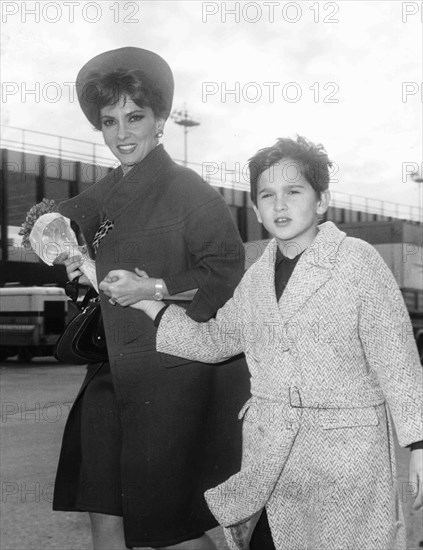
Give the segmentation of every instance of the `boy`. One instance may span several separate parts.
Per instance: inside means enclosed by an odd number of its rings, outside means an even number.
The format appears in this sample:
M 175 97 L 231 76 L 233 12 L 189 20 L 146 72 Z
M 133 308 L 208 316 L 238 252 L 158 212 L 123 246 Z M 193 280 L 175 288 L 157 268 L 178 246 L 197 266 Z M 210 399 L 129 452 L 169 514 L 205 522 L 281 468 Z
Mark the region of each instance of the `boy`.
M 423 375 L 408 315 L 395 279 L 374 248 L 362 240 L 349 238 L 330 221 L 318 226 L 318 217 L 326 212 L 329 202 L 329 160 L 323 148 L 300 137 L 296 140 L 279 139 L 273 147 L 262 149 L 250 160 L 251 196 L 258 219 L 274 237 L 258 261 L 248 270 L 234 294 L 211 322 L 195 323 L 177 306 L 145 301 L 135 305 L 156 321 L 158 351 L 207 362 L 218 362 L 245 351 L 251 375 L 251 397 L 239 414 L 243 419 L 243 458 L 240 472 L 205 494 L 210 508 L 224 528 L 231 549 L 247 549 L 261 512 L 266 510 L 275 549 L 358 550 L 406 549 L 405 532 L 397 485 L 391 419 L 387 411 L 388 404 L 401 446 L 411 446 L 410 480 L 418 489 L 414 508 L 422 506 Z M 115 297 L 116 285 L 107 278 L 99 287 Z

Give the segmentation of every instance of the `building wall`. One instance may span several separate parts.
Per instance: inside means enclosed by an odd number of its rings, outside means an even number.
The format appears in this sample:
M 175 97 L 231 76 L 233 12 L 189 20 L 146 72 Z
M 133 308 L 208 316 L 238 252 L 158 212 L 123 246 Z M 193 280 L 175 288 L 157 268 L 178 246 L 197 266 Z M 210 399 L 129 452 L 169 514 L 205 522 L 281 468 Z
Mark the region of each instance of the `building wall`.
M 105 175 L 111 169 L 108 167 L 12 151 L 7 151 L 3 156 L 2 173 L 2 181 L 6 188 L 4 195 L 6 199 L 2 212 L 6 222 L 2 222 L 2 229 L 6 225 L 20 226 L 25 219 L 27 211 L 44 197 L 60 202 L 80 192 Z M 421 260 L 422 226 L 414 223 L 404 224 L 400 221 L 384 224 L 379 222 L 390 220 L 386 216 L 331 206 L 323 220 L 331 220 L 345 228 L 349 232 L 374 244 L 387 245 L 381 248 L 381 253 L 394 268 L 400 281 L 405 285 L 414 285 L 418 283 Z M 232 189 L 216 187 L 229 205 L 230 211 L 239 229 L 244 242 L 258 241 L 269 238 L 268 233 L 257 221 L 248 192 Z M 8 250 L 9 261 L 34 261 L 33 253 L 14 246 Z M 411 270 L 404 270 L 399 258 L 404 256 L 404 246 L 408 246 L 407 260 Z M 393 249 L 391 243 L 404 243 Z M 252 248 L 249 252 L 254 256 L 255 252 Z M 13 280 L 13 272 L 8 280 Z

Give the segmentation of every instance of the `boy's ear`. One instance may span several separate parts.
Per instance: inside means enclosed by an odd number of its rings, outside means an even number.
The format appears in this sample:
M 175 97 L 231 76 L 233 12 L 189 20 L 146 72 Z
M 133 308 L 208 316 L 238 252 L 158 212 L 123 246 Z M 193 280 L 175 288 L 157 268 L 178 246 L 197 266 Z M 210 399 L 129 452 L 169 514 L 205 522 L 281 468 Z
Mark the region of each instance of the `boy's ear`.
M 262 223 L 262 219 L 260 215 L 260 213 L 256 205 L 253 204 L 253 209 L 256 215 L 257 219 L 259 223 Z
M 328 190 L 321 192 L 321 197 L 318 202 L 317 207 L 317 214 L 321 215 L 325 213 L 327 210 L 329 206 L 331 196 L 329 190 Z

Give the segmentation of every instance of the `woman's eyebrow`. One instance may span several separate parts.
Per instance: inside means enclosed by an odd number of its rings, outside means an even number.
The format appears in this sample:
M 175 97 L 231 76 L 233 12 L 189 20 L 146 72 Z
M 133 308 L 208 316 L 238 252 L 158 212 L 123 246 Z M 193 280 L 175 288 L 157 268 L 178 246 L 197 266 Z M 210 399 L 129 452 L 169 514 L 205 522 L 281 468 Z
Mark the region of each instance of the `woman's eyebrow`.
M 144 113 L 144 109 L 142 108 L 138 108 L 140 109 L 136 109 L 130 112 L 125 114 L 125 116 L 131 116 L 135 114 Z
M 142 107 L 133 110 L 128 113 L 125 113 L 125 116 L 131 116 L 134 114 L 140 113 L 144 113 L 144 109 Z M 110 114 L 104 114 L 100 116 L 102 117 L 100 118 L 115 118 L 114 115 Z

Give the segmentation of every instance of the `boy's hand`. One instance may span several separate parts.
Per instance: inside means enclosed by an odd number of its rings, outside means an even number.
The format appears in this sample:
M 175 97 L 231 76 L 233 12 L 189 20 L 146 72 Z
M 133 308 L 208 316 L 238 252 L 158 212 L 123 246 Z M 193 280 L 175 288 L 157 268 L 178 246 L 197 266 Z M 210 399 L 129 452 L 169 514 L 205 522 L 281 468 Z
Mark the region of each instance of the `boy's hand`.
M 143 311 L 146 313 L 147 317 L 148 316 L 154 321 L 157 315 L 164 306 L 165 308 L 165 303 L 161 301 L 149 300 L 142 300 L 130 306 Z
M 423 449 L 416 449 L 411 451 L 409 471 L 409 481 L 417 490 L 416 497 L 413 506 L 414 509 L 417 510 L 423 505 Z

